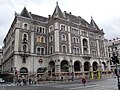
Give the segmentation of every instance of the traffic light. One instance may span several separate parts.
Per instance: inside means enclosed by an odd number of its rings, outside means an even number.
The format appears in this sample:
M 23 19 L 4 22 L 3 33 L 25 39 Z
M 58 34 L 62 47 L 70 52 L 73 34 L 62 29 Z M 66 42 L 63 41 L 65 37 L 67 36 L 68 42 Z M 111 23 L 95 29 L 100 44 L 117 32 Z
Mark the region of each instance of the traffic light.
M 112 60 L 111 61 L 115 64 L 117 64 L 118 63 L 119 65 L 119 61 L 117 56 L 113 56 L 112 58 L 111 56 Z
M 114 69 L 114 71 L 117 77 L 118 75 L 119 77 L 117 70 L 118 69 Z

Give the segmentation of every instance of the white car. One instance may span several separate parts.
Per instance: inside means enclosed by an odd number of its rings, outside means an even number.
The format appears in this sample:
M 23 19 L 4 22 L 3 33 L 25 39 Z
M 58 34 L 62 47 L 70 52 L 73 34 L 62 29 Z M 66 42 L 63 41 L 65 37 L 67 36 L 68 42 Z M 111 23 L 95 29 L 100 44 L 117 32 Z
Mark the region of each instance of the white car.
M 0 83 L 4 83 L 5 81 L 5 79 L 4 81 L 1 77 L 0 79 Z

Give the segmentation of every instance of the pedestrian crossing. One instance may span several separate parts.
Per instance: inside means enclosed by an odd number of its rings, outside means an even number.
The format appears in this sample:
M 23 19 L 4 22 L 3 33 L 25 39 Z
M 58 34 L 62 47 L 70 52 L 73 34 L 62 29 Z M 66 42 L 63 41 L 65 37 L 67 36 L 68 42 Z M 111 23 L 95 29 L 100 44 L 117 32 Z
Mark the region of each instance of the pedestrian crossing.
M 103 86 L 95 84 L 87 84 L 84 88 L 84 85 L 80 84 L 65 84 L 61 85 L 57 85 L 51 86 L 48 87 L 61 88 L 68 90 L 117 90 L 117 85 L 109 86 Z
M 16 86 L 15 84 L 0 84 L 0 87 L 5 87 Z

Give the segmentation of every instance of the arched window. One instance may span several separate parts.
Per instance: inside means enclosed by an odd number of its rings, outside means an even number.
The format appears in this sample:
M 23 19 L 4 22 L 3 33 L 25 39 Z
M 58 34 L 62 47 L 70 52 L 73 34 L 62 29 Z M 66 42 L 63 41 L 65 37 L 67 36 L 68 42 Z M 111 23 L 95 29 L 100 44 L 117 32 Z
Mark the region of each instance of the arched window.
M 43 37 L 41 37 L 41 43 L 45 43 L 45 38 Z
M 66 26 L 63 24 L 61 24 L 61 30 L 66 31 Z
M 24 67 L 20 69 L 20 74 L 28 74 L 28 69 Z
M 45 52 L 44 48 L 41 48 L 41 53 L 42 55 L 46 53 L 43 52 Z
M 83 46 L 87 46 L 88 45 L 87 40 L 88 39 L 83 39 Z
M 25 33 L 23 36 L 23 41 L 27 41 L 27 35 Z
M 62 34 L 62 40 L 65 41 L 66 41 L 66 35 Z
M 73 39 L 73 43 L 75 43 L 75 36 Z
M 41 55 L 45 54 L 45 48 L 43 47 L 39 47 L 39 45 L 36 49 L 36 53 L 39 54 L 43 54 Z
M 66 45 L 62 45 L 62 52 L 65 53 L 67 52 L 67 48 Z
M 26 63 L 26 59 L 25 56 L 22 60 L 22 63 Z
M 40 47 L 37 47 L 36 53 L 39 54 L 40 54 Z
M 49 39 L 50 42 L 54 41 L 53 40 L 53 36 L 51 35 Z
M 40 33 L 42 33 L 42 27 L 40 27 Z
M 27 33 L 23 33 L 22 36 L 22 41 L 24 41 L 24 42 L 28 40 L 28 34 Z
M 53 52 L 53 46 L 51 46 L 50 49 L 49 53 L 50 52 L 51 55 Z
M 23 45 L 23 51 L 26 52 L 27 50 L 27 46 L 25 45 Z
M 37 37 L 37 42 L 40 42 L 40 36 Z
M 76 38 L 76 43 L 79 43 L 79 38 Z
M 28 25 L 26 24 L 24 24 L 24 29 L 27 29 L 28 27 Z

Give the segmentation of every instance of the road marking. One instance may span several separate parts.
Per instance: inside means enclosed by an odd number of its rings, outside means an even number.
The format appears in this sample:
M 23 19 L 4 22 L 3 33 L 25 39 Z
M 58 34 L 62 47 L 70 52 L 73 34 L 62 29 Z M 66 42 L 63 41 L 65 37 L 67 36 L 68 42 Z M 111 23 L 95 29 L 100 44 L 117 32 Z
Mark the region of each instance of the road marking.
M 84 88 L 88 88 L 98 86 L 100 85 L 88 85 L 90 86 L 81 87 L 69 88 L 72 90 L 77 89 L 79 89 L 82 88 L 80 89 Z

